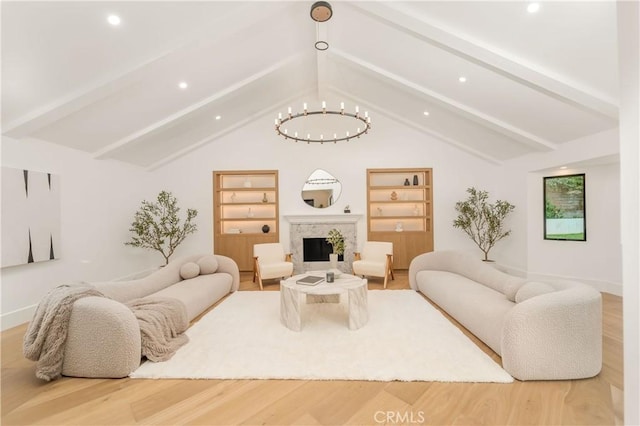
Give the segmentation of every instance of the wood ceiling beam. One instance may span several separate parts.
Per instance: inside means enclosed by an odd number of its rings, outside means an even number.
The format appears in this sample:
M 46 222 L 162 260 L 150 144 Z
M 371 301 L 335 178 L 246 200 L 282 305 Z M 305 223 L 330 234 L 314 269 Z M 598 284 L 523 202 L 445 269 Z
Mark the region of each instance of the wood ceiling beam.
M 289 5 L 285 3 L 257 2 L 244 5 L 223 16 L 212 17 L 212 25 L 194 32 L 187 37 L 176 40 L 162 51 L 154 56 L 144 60 L 132 67 L 114 72 L 100 80 L 66 95 L 48 104 L 3 125 L 3 134 L 16 138 L 22 138 L 33 134 L 39 130 L 103 99 L 113 95 L 143 80 L 156 64 L 174 53 L 205 40 L 225 40 L 233 35 L 247 31 L 269 17 L 276 17 Z
M 619 109 L 616 100 L 606 99 L 590 90 L 568 81 L 563 81 L 558 77 L 533 68 L 517 57 L 498 51 L 492 46 L 453 33 L 440 28 L 433 24 L 404 11 L 398 6 L 380 2 L 344 2 L 356 10 L 373 18 L 382 23 L 467 60 L 560 101 L 589 112 L 609 118 L 613 121 L 617 121 Z
M 537 151 L 542 151 L 555 150 L 558 146 L 552 142 L 525 131 L 512 125 L 452 99 L 437 93 L 389 71 L 365 61 L 355 56 L 339 50 L 340 49 L 332 49 L 331 56 L 350 63 L 355 64 L 365 71 L 377 77 L 383 77 L 411 90 L 429 98 L 432 102 L 482 126 L 505 135 L 512 139 Z
M 110 154 L 148 135 L 161 130 L 166 127 L 176 125 L 189 119 L 191 114 L 235 92 L 268 75 L 276 72 L 291 64 L 294 64 L 300 61 L 300 55 L 293 55 L 240 81 L 239 81 L 208 97 L 160 120 L 121 139 L 101 149 L 93 154 L 93 157 L 99 159 L 109 157 Z

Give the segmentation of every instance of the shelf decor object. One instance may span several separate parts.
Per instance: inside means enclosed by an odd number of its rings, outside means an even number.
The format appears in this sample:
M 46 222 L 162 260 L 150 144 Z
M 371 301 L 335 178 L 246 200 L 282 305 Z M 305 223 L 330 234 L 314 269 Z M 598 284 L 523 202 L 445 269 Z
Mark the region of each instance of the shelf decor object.
M 214 225 L 213 236 L 215 253 L 230 257 L 235 260 L 241 271 L 253 271 L 253 244 L 279 242 L 279 225 L 278 170 L 234 170 L 232 171 L 213 171 L 213 209 Z
M 433 243 L 432 169 L 428 168 L 406 169 L 367 169 L 367 236 L 369 241 L 385 241 L 393 243 L 394 251 L 394 269 L 408 269 L 411 260 L 416 256 L 434 250 Z M 416 183 L 408 186 L 404 183 L 410 175 Z M 390 198 L 390 193 L 395 195 Z

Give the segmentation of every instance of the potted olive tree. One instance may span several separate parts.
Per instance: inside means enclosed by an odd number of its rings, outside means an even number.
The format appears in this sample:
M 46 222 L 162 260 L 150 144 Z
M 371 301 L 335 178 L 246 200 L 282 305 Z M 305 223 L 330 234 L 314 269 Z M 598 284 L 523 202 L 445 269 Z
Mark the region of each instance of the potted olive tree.
M 458 213 L 458 217 L 454 220 L 453 225 L 456 228 L 462 229 L 484 253 L 484 261 L 489 261 L 489 252 L 494 245 L 500 240 L 510 235 L 511 231 L 504 228 L 505 217 L 516 208 L 515 206 L 506 201 L 498 200 L 494 203 L 488 203 L 489 193 L 472 187 L 467 189 L 469 196 L 465 201 L 456 202 L 455 208 Z
M 177 205 L 177 200 L 170 192 L 162 191 L 158 194 L 156 203 L 146 201 L 142 201 L 142 206 L 135 214 L 134 219 L 129 230 L 134 234 L 125 245 L 150 249 L 159 251 L 165 259 L 165 264 L 169 264 L 169 259 L 181 242 L 190 234 L 197 230 L 197 225 L 191 222 L 197 215 L 197 209 L 188 209 L 185 221 L 181 225 L 179 215 L 180 209 Z

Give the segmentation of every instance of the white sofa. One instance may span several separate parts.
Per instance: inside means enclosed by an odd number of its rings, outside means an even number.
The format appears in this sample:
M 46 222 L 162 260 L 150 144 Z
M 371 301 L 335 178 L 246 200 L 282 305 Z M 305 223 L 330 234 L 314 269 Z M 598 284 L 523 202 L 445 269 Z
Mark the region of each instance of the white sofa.
M 502 357 L 503 368 L 515 378 L 521 380 L 554 380 L 588 378 L 598 374 L 602 366 L 602 310 L 601 293 L 585 284 L 573 281 L 541 282 L 531 281 L 506 274 L 468 254 L 452 251 L 439 251 L 420 255 L 412 260 L 409 270 L 409 280 L 411 288 L 424 294 Z
M 79 299 L 74 303 L 68 326 L 68 336 L 65 344 L 62 375 L 66 376 L 100 378 L 125 378 L 141 364 L 141 337 L 138 322 L 133 313 L 123 302 L 151 295 L 176 298 L 185 304 L 190 322 L 226 295 L 237 290 L 239 286 L 239 273 L 237 265 L 231 258 L 218 255 L 197 254 L 174 260 L 167 265 L 147 276 L 139 280 L 91 283 L 106 297 L 87 297 Z M 187 276 L 186 280 L 180 275 Z

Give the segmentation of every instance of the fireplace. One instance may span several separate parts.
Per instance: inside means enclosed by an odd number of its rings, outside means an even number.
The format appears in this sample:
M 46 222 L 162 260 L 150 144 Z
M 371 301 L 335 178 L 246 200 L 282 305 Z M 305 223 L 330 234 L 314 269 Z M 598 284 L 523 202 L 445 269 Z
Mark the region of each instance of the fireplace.
M 341 232 L 345 239 L 345 254 L 339 258 L 338 267 L 342 272 L 349 273 L 353 272 L 351 266 L 354 259 L 354 252 L 358 251 L 357 238 L 357 229 L 356 224 L 363 215 L 351 214 L 341 215 L 307 215 L 283 216 L 290 222 L 290 247 L 295 273 L 302 273 L 313 270 L 325 270 L 330 268 L 328 253 L 332 251 L 331 246 L 325 240 L 330 230 L 335 228 Z M 305 239 L 318 240 L 327 245 L 328 249 L 322 260 L 313 261 L 305 259 Z
M 325 238 L 312 237 L 314 238 L 303 238 L 303 262 L 316 262 L 329 261 L 329 255 L 333 250 L 331 244 L 328 243 Z M 338 255 L 338 261 L 344 261 L 344 255 Z

